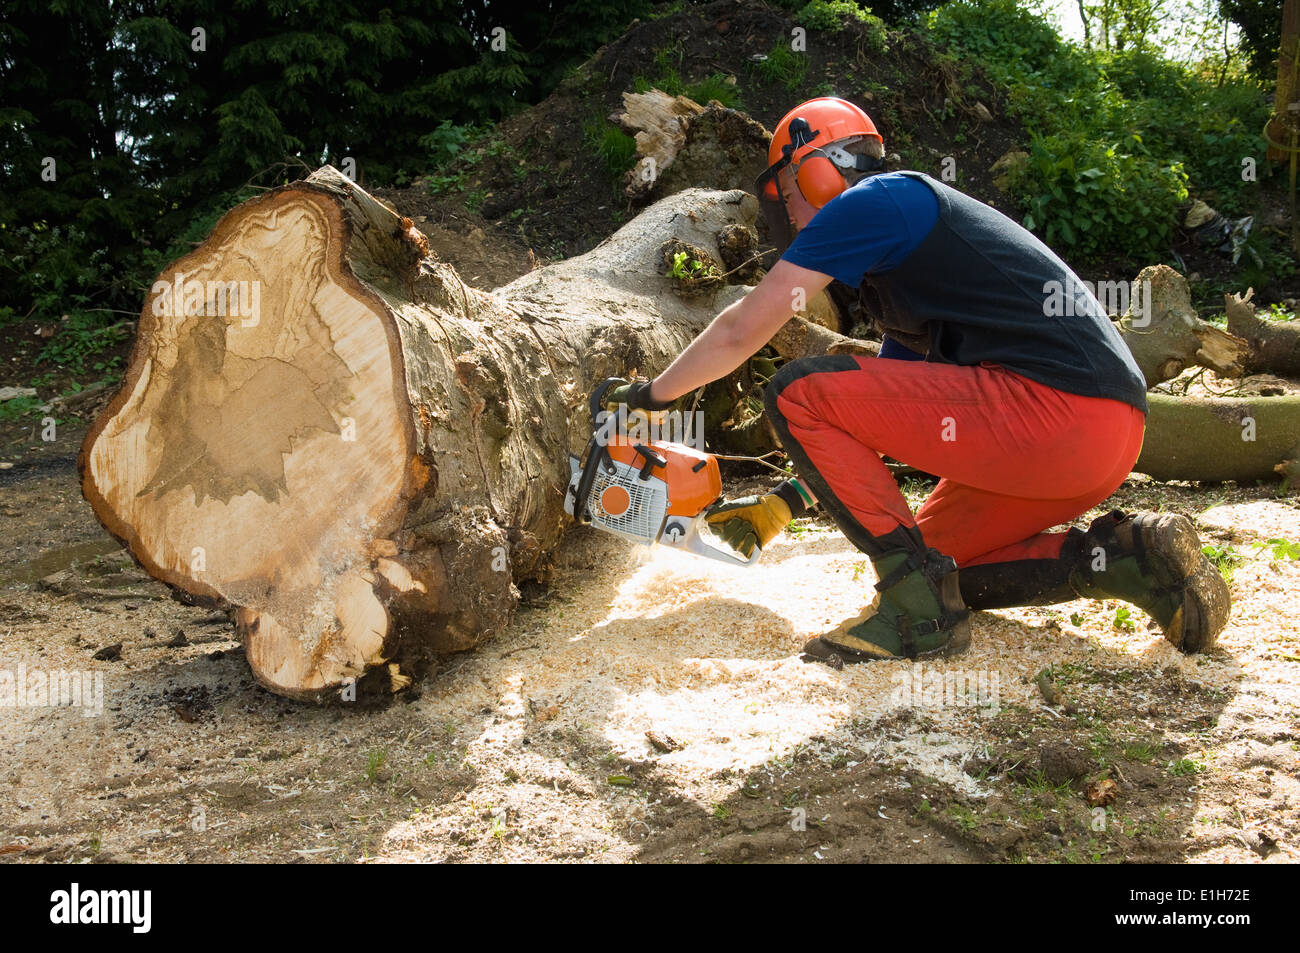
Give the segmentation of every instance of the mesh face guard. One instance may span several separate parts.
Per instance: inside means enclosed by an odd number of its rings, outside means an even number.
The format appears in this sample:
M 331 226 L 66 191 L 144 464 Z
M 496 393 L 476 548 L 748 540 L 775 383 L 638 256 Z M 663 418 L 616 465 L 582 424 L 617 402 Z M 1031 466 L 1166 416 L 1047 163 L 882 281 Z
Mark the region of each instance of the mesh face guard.
M 761 210 L 768 227 L 769 238 L 776 247 L 778 255 L 783 254 L 793 239 L 795 230 L 790 217 L 778 179 L 780 171 L 791 164 L 797 151 L 814 140 L 819 132 L 813 131 L 805 119 L 797 117 L 791 121 L 788 131 L 791 141 L 782 147 L 782 158 L 758 176 L 755 187 Z
M 760 210 L 767 225 L 769 239 L 776 248 L 778 257 L 788 248 L 793 239 L 795 230 L 791 222 L 788 210 L 778 180 L 779 171 L 789 163 L 789 159 L 784 159 L 761 173 L 755 181 L 755 191 L 759 201 Z

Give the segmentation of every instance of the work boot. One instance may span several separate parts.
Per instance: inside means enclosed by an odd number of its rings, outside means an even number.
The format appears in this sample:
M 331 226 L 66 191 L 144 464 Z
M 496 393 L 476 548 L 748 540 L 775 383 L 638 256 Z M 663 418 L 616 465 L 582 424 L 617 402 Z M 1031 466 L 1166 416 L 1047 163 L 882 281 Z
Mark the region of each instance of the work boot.
M 861 614 L 844 622 L 832 632 L 808 641 L 803 650 L 806 656 L 838 666 L 844 663 L 956 654 L 968 648 L 970 638 L 968 613 L 959 592 L 955 561 L 933 549 L 893 551 L 871 559 L 880 580 L 874 600 Z
M 1068 580 L 1078 594 L 1092 598 L 1117 598 L 1138 606 L 1161 625 L 1166 640 L 1185 653 L 1208 652 L 1226 624 L 1230 610 L 1230 594 L 1223 577 L 1203 554 L 1200 540 L 1190 520 L 1176 513 L 1143 513 L 1132 515 L 1116 510 L 1092 521 L 1084 537 L 1082 557 Z

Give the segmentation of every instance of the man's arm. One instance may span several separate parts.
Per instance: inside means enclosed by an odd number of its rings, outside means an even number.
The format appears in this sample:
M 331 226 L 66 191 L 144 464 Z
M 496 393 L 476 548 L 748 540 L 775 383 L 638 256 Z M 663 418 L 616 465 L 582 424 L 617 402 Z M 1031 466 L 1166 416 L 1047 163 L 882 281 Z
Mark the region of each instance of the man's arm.
M 720 313 L 700 335 L 694 339 L 669 367 L 652 382 L 651 397 L 657 401 L 670 401 L 727 375 L 764 346 L 794 314 L 796 301 L 806 302 L 829 284 L 832 276 L 779 260 L 753 290 Z

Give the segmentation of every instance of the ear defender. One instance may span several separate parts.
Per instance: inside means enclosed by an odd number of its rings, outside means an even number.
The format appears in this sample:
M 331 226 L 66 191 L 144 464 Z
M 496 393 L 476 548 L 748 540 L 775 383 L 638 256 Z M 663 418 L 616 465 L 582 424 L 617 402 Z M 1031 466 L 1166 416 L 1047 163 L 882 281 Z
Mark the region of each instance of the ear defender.
M 796 173 L 797 184 L 806 201 L 815 208 L 820 209 L 832 199 L 846 189 L 846 182 L 834 163 L 824 155 L 809 155 L 798 167 Z
M 842 147 L 865 137 L 884 143 L 869 115 L 852 103 L 836 97 L 819 97 L 802 103 L 784 116 L 774 132 L 768 148 L 768 167 L 755 180 L 755 190 L 764 219 L 768 226 L 768 237 L 781 253 L 787 248 L 797 228 L 792 224 L 777 177 L 788 166 L 794 174 L 798 191 L 811 206 L 819 210 L 848 187 L 839 169 L 876 173 L 884 168 L 882 160 L 850 153 Z

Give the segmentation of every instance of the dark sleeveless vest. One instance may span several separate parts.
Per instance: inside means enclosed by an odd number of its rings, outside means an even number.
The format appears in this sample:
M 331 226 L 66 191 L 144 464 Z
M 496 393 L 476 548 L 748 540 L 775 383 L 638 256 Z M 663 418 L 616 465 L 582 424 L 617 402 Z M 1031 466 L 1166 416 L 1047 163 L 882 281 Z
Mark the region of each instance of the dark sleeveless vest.
M 1146 383 L 1131 354 L 1102 307 L 1064 262 L 1033 234 L 993 208 L 922 173 L 905 172 L 930 187 L 939 201 L 939 217 L 929 234 L 902 264 L 891 271 L 865 276 L 859 291 L 863 314 L 874 316 L 878 330 L 935 362 L 969 365 L 991 362 L 1048 386 L 1083 396 L 1111 398 L 1147 411 Z

